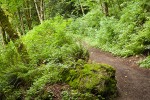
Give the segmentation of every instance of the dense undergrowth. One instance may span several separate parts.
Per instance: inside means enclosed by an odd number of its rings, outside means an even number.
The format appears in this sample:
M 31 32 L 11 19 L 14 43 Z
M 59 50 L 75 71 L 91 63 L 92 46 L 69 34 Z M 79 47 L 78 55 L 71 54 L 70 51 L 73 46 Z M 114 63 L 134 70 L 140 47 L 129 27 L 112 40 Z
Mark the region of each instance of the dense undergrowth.
M 73 33 L 77 35 L 81 35 L 85 41 L 86 41 L 90 42 L 88 43 L 102 49 L 103 50 L 111 52 L 116 55 L 123 56 L 125 57 L 140 54 L 144 54 L 149 52 L 150 48 L 150 16 L 149 7 L 148 1 L 132 0 L 133 1 L 122 2 L 120 10 L 115 9 L 117 10 L 114 11 L 113 7 L 109 7 L 110 12 L 109 16 L 106 17 L 99 8 L 96 8 L 92 10 L 87 14 L 81 18 L 79 18 L 72 22 L 70 26 L 70 33 Z M 149 67 L 150 65 L 149 60 L 149 56 L 148 58 L 139 64 L 144 67 Z
M 88 64 L 89 55 L 87 50 L 78 43 L 71 35 L 67 34 L 67 28 L 70 24 L 72 20 L 63 20 L 62 17 L 55 17 L 54 19 L 48 20 L 44 22 L 40 25 L 35 27 L 24 36 L 23 35 L 21 39 L 26 47 L 28 53 L 27 57 L 31 60 L 27 63 L 24 63 L 21 58 L 20 54 L 18 54 L 17 50 L 13 42 L 11 42 L 0 50 L 0 92 L 0 98 L 3 100 L 51 100 L 55 99 L 60 100 L 73 100 L 80 99 L 85 100 L 108 99 L 114 98 L 116 93 L 116 89 L 115 70 L 111 67 L 107 65 L 97 64 Z
M 80 38 L 84 40 L 90 44 L 102 49 L 103 50 L 111 52 L 116 55 L 123 56 L 125 57 L 140 54 L 145 54 L 149 55 L 150 45 L 150 13 L 149 9 L 150 5 L 148 0 L 139 1 L 141 0 L 136 0 L 128 1 L 120 3 L 120 9 L 114 4 L 109 7 L 109 16 L 104 16 L 99 6 L 97 3 L 89 7 L 90 11 L 82 17 L 75 17 L 76 19 L 71 18 L 65 19 L 59 16 L 53 18 L 49 20 L 45 21 L 40 25 L 35 27 L 25 35 L 21 37 L 19 41 L 23 41 L 28 53 L 27 58 L 29 58 L 29 63 L 24 63 L 13 42 L 9 42 L 9 44 L 4 46 L 0 46 L 0 99 L 5 100 L 51 100 L 55 99 L 70 100 L 78 100 L 76 99 L 85 100 L 108 100 L 114 98 L 116 94 L 116 89 L 115 70 L 111 67 L 107 65 L 101 64 L 94 64 L 88 63 L 89 55 L 87 50 L 82 46 L 80 42 Z M 143 67 L 150 68 L 150 55 L 144 60 L 139 63 Z

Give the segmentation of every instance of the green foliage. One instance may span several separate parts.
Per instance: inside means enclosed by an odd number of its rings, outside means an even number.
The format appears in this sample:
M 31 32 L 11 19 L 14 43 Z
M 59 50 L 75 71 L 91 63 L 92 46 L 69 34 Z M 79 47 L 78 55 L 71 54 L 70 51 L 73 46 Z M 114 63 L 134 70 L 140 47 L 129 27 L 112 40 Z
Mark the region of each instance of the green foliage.
M 70 99 L 73 100 L 80 99 L 85 100 L 89 99 L 93 100 L 104 99 L 111 99 L 114 95 L 115 97 L 116 89 L 116 80 L 114 79 L 115 71 L 113 68 L 107 65 L 93 64 L 85 64 L 87 63 L 83 60 L 78 60 L 75 66 L 67 68 L 63 66 L 56 66 L 58 65 L 51 66 L 51 64 L 46 65 L 42 66 L 42 69 L 44 69 L 44 71 L 40 78 L 35 79 L 32 85 L 29 90 L 27 90 L 26 100 L 27 99 L 41 99 L 46 98 L 52 100 L 52 98 L 57 97 L 58 95 L 61 95 L 61 100 L 66 100 Z M 56 85 L 56 84 L 60 84 L 61 82 L 70 84 L 70 87 L 64 88 L 66 87 L 60 87 L 60 85 Z M 53 89 L 55 85 L 57 86 L 57 90 L 55 90 L 53 90 Z M 75 80 L 78 79 L 79 77 L 79 81 L 77 84 Z M 59 94 L 59 90 L 61 90 L 60 94 Z M 57 95 L 56 95 L 56 91 L 57 91 Z M 93 82 L 94 80 L 94 84 Z
M 144 12 L 145 8 L 141 5 L 143 5 L 147 2 L 137 1 L 130 1 L 126 2 L 122 2 L 126 4 L 127 5 L 121 8 L 122 10 L 118 12 L 119 14 L 120 15 L 106 17 L 98 10 L 92 9 L 94 10 L 90 12 L 83 17 L 76 20 L 70 25 L 70 29 L 72 33 L 77 34 L 81 34 L 82 36 L 86 36 L 91 39 L 89 43 L 92 44 L 94 43 L 96 46 L 106 51 L 112 52 L 113 54 L 122 56 L 126 56 L 135 55 L 143 52 L 148 45 L 149 44 L 148 39 L 149 30 L 148 28 L 149 18 L 147 15 L 148 12 Z
M 14 12 L 17 11 L 17 8 L 21 7 L 23 3 L 23 0 L 18 1 L 16 0 L 1 0 L 0 3 L 0 7 L 2 4 L 2 8 L 7 9 L 10 11 Z
M 149 13 L 150 12 L 148 9 L 149 6 L 146 0 L 144 1 L 132 1 L 124 2 L 119 6 L 121 7 L 121 11 L 117 11 L 117 15 L 115 12 L 111 11 L 114 8 L 110 8 L 110 12 L 113 16 L 107 17 L 103 17 L 101 13 L 97 13 L 100 12 L 97 10 L 90 12 L 83 17 L 82 18 L 78 18 L 70 27 L 73 33 L 76 34 L 84 34 L 81 36 L 89 36 L 87 37 L 91 40 L 88 40 L 90 44 L 93 44 L 102 49 L 106 51 L 112 52 L 113 54 L 123 56 L 127 56 L 134 55 L 142 53 L 147 53 L 149 54 L 150 47 L 149 36 L 150 31 L 149 29 L 150 23 L 149 18 L 150 20 Z M 140 65 L 143 67 L 149 68 L 149 58 L 148 56 L 145 60 L 140 62 Z
M 134 30 L 136 23 L 139 25 L 140 21 L 131 23 L 135 21 L 131 19 L 129 23 L 124 24 L 124 20 L 128 20 L 127 15 L 121 17 L 121 20 L 111 17 L 105 18 L 100 10 L 101 9 L 93 8 L 94 6 L 99 7 L 98 1 L 94 2 L 90 0 L 85 0 L 77 1 L 73 0 L 65 1 L 49 1 L 47 0 L 45 5 L 49 5 L 50 2 L 52 2 L 57 5 L 50 6 L 53 8 L 45 8 L 50 10 L 54 12 L 48 12 L 51 16 L 59 14 L 64 16 L 69 17 L 73 15 L 81 16 L 81 5 L 85 12 L 85 16 L 74 21 L 72 19 L 68 19 L 64 20 L 61 16 L 53 17 L 52 19 L 44 21 L 41 25 L 35 27 L 24 36 L 20 37 L 26 47 L 30 58 L 30 62 L 28 64 L 24 64 L 21 59 L 13 43 L 11 41 L 5 48 L 1 48 L 0 63 L 0 96 L 4 99 L 40 99 L 48 99 L 53 100 L 55 93 L 50 87 L 50 91 L 47 90 L 48 86 L 51 87 L 55 84 L 69 84 L 71 88 L 67 89 L 61 90 L 61 95 L 63 100 L 74 99 L 72 100 L 80 99 L 85 100 L 89 99 L 93 100 L 100 99 L 109 99 L 115 95 L 116 89 L 115 70 L 108 65 L 94 64 L 87 64 L 89 57 L 88 51 L 76 41 L 71 33 L 77 34 L 81 34 L 89 37 L 93 40 L 97 42 L 97 46 L 103 48 L 104 50 L 111 51 L 119 49 L 121 51 L 124 44 L 124 40 L 129 41 L 128 34 L 131 34 Z M 129 24 L 129 30 L 123 33 L 123 38 L 120 38 L 120 30 L 115 30 L 116 26 L 125 27 Z M 134 9 L 136 15 L 140 13 L 141 9 L 136 12 Z M 122 41 L 122 43 L 118 45 L 115 44 L 119 41 Z M 92 11 L 87 14 L 86 13 L 90 10 Z M 144 27 L 147 31 L 147 26 L 147 25 Z M 21 4 L 16 7 L 19 7 L 23 4 L 19 3 Z M 116 46 L 113 48 L 114 43 Z M 55 14 L 55 10 L 58 11 Z M 138 17 L 141 19 L 144 17 Z M 137 40 L 140 38 L 136 38 Z M 113 43 L 109 42 L 113 41 Z M 66 13 L 63 12 L 66 11 Z
M 43 71 L 40 77 L 34 80 L 33 84 L 32 85 L 28 91 L 27 89 L 27 98 L 35 98 L 39 93 L 43 91 L 44 86 L 48 83 L 53 84 L 57 82 L 60 82 L 61 80 L 61 78 L 59 74 L 60 73 L 59 70 L 61 70 L 56 67 L 58 66 L 52 66 L 52 67 L 49 65 L 45 66 L 41 66 L 45 68 L 41 68 L 43 69 Z
M 61 95 L 62 93 L 62 100 L 79 100 L 77 99 L 84 100 L 99 100 L 97 97 L 92 94 L 87 92 L 88 93 L 80 93 L 80 92 L 76 90 L 73 90 L 69 91 L 62 91 Z
M 88 54 L 86 50 L 81 46 L 76 44 L 73 40 L 71 36 L 65 34 L 65 27 L 70 23 L 69 19 L 68 21 L 63 21 L 63 19 L 59 17 L 49 21 L 46 21 L 39 26 L 34 28 L 33 30 L 28 33 L 27 34 L 23 39 L 23 40 L 27 47 L 27 49 L 31 59 L 33 60 L 32 63 L 35 64 L 43 64 L 49 62 L 64 63 L 70 61 L 76 61 L 79 59 L 83 59 L 87 60 L 89 58 L 85 56 Z
M 149 68 L 150 68 L 150 56 L 147 57 L 147 58 L 142 61 L 139 62 L 140 66 L 140 67 Z
M 121 1 L 111 1 L 109 0 L 105 2 L 109 2 L 108 6 L 109 10 L 109 17 L 105 17 L 102 13 L 102 11 L 100 11 L 98 6 L 95 6 L 91 11 L 81 18 L 77 18 L 76 20 L 72 22 L 69 28 L 70 28 L 68 32 L 69 34 L 71 33 L 81 35 L 83 40 L 84 39 L 86 41 L 90 44 L 100 48 L 103 50 L 111 52 L 116 55 L 123 56 L 127 57 L 128 56 L 144 53 L 150 54 L 149 53 L 150 47 L 150 43 L 149 39 L 150 35 L 150 20 L 149 14 L 150 15 L 148 0 L 141 1 L 139 0 L 125 1 L 119 0 Z M 144 61 L 139 64 L 144 67 L 148 67 L 149 65 L 149 57 L 144 60 Z M 97 3 L 101 4 L 104 1 L 101 1 L 97 0 Z M 76 36 L 79 38 L 77 35 L 73 35 Z
M 23 77 L 24 73 L 25 73 L 30 69 L 25 66 L 24 65 L 21 60 L 19 54 L 18 54 L 16 49 L 13 43 L 11 41 L 7 46 L 2 49 L 1 51 L 0 60 L 1 58 L 0 65 L 1 63 L 0 68 L 0 89 L 1 93 L 0 91 L 1 97 L 2 99 L 6 97 L 8 97 L 8 99 L 11 99 L 19 97 L 17 95 L 21 94 L 21 92 L 17 90 L 17 87 L 22 86 L 20 85 L 26 84 L 25 78 Z M 16 91 L 12 92 L 12 88 L 13 90 L 15 87 Z
M 139 30 L 138 37 L 137 36 L 136 41 L 140 42 L 141 44 L 142 46 L 143 44 L 144 50 L 149 50 L 150 48 L 149 46 L 150 42 L 150 20 L 148 20 L 148 22 L 147 20 L 143 26 L 143 28 L 140 32 Z
M 77 0 L 59 0 L 55 1 L 52 0 L 44 2 L 46 3 L 46 17 L 54 17 L 58 15 L 60 15 L 64 17 L 64 18 L 68 18 L 72 17 L 75 18 L 79 17 L 83 15 L 81 9 L 81 5 L 82 5 L 84 12 L 87 13 L 93 5 L 93 4 L 94 3 L 89 0 L 80 0 L 80 2 Z
M 149 55 L 150 49 L 150 40 L 149 42 L 150 38 L 149 40 L 150 34 L 150 21 L 147 21 L 144 25 L 143 31 L 142 29 L 139 33 L 139 37 L 137 38 L 137 42 L 138 41 L 142 44 L 144 49 L 143 52 L 148 53 Z M 147 58 L 146 56 L 146 60 L 145 58 L 144 60 L 139 62 L 140 66 L 140 67 L 149 68 L 150 68 L 150 56 L 149 56 Z
M 24 98 L 29 99 L 40 99 L 47 98 L 47 96 L 50 96 L 50 98 L 54 98 L 51 92 L 44 92 L 44 91 L 46 84 L 49 84 L 62 83 L 66 82 L 63 75 L 66 71 L 70 70 L 70 68 L 74 68 L 80 62 L 79 59 L 81 59 L 81 61 L 87 62 L 89 57 L 88 52 L 87 50 L 77 43 L 74 40 L 70 35 L 65 34 L 67 29 L 66 29 L 69 24 L 70 24 L 71 20 L 65 20 L 61 18 L 63 17 L 56 17 L 56 18 L 43 22 L 42 24 L 36 27 L 21 38 L 27 49 L 30 58 L 30 62 L 28 64 L 24 64 L 21 59 L 20 56 L 17 51 L 15 45 L 11 42 L 5 47 L 1 49 L 0 62 L 0 94 L 3 99 L 20 99 Z
M 99 99 L 105 98 L 106 99 L 110 99 L 110 97 L 116 93 L 116 82 L 113 78 L 115 77 L 115 70 L 111 67 L 107 65 L 97 64 L 86 64 L 81 67 L 80 66 L 76 66 L 76 68 L 69 71 L 69 75 L 70 75 L 67 79 L 68 83 L 69 81 L 70 86 L 74 88 L 74 89 L 78 89 L 81 93 L 89 93 L 87 92 L 92 93 L 97 95 L 101 95 L 99 97 Z

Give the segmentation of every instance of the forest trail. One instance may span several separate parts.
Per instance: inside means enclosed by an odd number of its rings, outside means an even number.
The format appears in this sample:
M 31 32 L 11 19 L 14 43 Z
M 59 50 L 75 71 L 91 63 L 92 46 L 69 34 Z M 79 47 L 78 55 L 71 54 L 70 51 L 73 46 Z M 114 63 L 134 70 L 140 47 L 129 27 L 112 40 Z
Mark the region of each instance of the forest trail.
M 116 75 L 117 83 L 118 93 L 118 97 L 114 100 L 150 100 L 150 69 L 139 68 L 137 64 L 135 63 L 142 57 L 133 57 L 125 58 L 115 57 L 111 54 L 107 52 L 104 52 L 98 49 L 90 47 L 88 47 L 88 48 L 90 55 L 90 61 L 100 63 L 104 63 L 108 64 L 112 66 L 116 69 Z

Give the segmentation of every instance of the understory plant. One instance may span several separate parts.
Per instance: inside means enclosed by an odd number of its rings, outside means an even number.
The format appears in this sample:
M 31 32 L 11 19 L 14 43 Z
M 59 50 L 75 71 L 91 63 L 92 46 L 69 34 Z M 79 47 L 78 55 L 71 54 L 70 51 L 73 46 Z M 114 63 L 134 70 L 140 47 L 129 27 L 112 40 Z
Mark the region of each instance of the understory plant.
M 31 99 L 35 100 L 39 99 L 45 100 L 49 99 L 52 100 L 56 98 L 60 98 L 63 100 L 69 99 L 69 98 L 74 100 L 78 98 L 96 100 L 94 99 L 103 98 L 105 99 L 109 96 L 103 92 L 108 92 L 111 99 L 116 92 L 116 81 L 114 77 L 115 71 L 113 68 L 109 67 L 108 69 L 106 65 L 94 65 L 90 64 L 88 65 L 89 55 L 88 51 L 78 42 L 70 35 L 66 34 L 68 30 L 68 26 L 70 25 L 71 20 L 65 20 L 59 16 L 55 18 L 44 22 L 40 25 L 35 27 L 24 36 L 21 37 L 21 41 L 22 40 L 27 50 L 30 61 L 28 63 L 24 63 L 21 58 L 13 42 L 11 42 L 1 50 L 0 61 L 0 98 L 8 100 L 31 100 Z M 99 83 L 104 82 L 106 83 L 103 85 L 104 89 L 96 94 L 92 92 L 92 88 L 95 88 L 96 84 L 90 86 L 90 92 L 89 90 L 82 92 L 78 87 L 74 88 L 72 84 L 75 80 L 71 79 L 71 77 L 78 77 L 79 74 L 85 74 L 89 75 L 89 79 L 97 78 Z M 107 72 L 112 74 L 105 77 L 95 77 L 93 69 L 97 66 L 98 73 L 102 75 L 102 76 L 107 74 Z M 107 86 L 107 81 L 113 84 L 112 86 L 108 85 L 108 88 L 110 88 L 114 91 L 110 91 L 106 88 Z M 58 89 L 60 93 L 55 93 Z M 78 73 L 78 70 L 81 70 L 81 73 Z M 81 75 L 80 79 L 85 76 Z M 96 96 L 100 94 L 100 97 Z M 87 70 L 89 72 L 84 72 Z
M 119 16 L 111 16 L 105 17 L 99 9 L 95 9 L 90 12 L 83 17 L 76 20 L 70 25 L 70 29 L 72 33 L 76 34 L 80 34 L 83 36 L 89 37 L 92 40 L 88 43 L 95 42 L 96 42 L 96 46 L 106 51 L 112 52 L 113 54 L 122 56 L 126 56 L 135 55 L 141 53 L 145 50 L 145 43 L 144 41 L 149 41 L 147 40 L 148 36 L 146 35 L 150 34 L 146 31 L 148 31 L 147 24 L 149 20 L 149 18 L 146 11 L 144 13 L 144 10 L 147 10 L 141 5 L 144 5 L 144 2 L 136 1 L 129 1 L 126 6 L 122 8 L 123 9 L 119 12 Z M 142 41 L 138 40 L 143 38 L 146 38 L 146 40 Z

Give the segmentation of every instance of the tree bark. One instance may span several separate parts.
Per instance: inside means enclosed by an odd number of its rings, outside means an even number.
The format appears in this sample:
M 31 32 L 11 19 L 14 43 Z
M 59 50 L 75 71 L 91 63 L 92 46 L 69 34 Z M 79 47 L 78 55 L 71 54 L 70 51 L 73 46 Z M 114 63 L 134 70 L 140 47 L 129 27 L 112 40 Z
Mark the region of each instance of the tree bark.
M 38 16 L 40 23 L 42 23 L 44 19 L 44 0 L 38 0 L 40 1 L 34 0 L 35 6 Z
M 23 20 L 23 16 L 21 14 L 20 8 L 16 9 L 18 10 L 18 15 L 20 23 L 21 30 L 21 32 L 22 30 L 21 35 L 25 34 L 25 28 Z
M 40 13 L 41 11 L 40 15 L 41 13 L 41 19 L 44 20 L 44 0 L 41 0 L 40 5 Z
M 83 7 L 80 0 L 78 0 L 78 1 L 80 5 L 80 6 L 83 16 L 85 15 Z
M 3 39 L 3 44 L 5 45 L 9 43 L 7 42 L 10 42 L 9 38 L 7 37 L 5 32 L 3 28 L 1 28 L 2 37 Z
M 107 16 L 109 15 L 108 7 L 108 3 L 107 2 L 103 2 L 102 5 L 102 10 L 106 17 Z
M 15 42 L 15 40 L 19 39 L 19 37 L 17 33 L 15 32 L 11 26 L 11 24 L 9 22 L 8 17 L 7 17 L 1 7 L 0 9 L 0 26 L 3 27 L 1 28 L 5 30 L 5 31 L 13 42 Z
M 30 6 L 30 2 L 27 0 L 25 0 L 24 3 L 24 13 L 26 18 L 28 29 L 31 30 L 32 28 L 32 22 L 31 13 L 30 10 L 31 12 L 30 8 L 31 10 Z
M 29 59 L 27 51 L 25 47 L 25 46 L 21 40 L 17 41 L 19 38 L 19 36 L 16 31 L 12 28 L 8 18 L 5 14 L 1 7 L 0 8 L 0 25 L 5 33 L 7 34 L 10 39 L 11 41 L 12 39 L 12 41 L 15 45 L 16 49 L 17 47 L 17 52 L 20 54 L 21 58 L 24 63 L 29 63 Z

